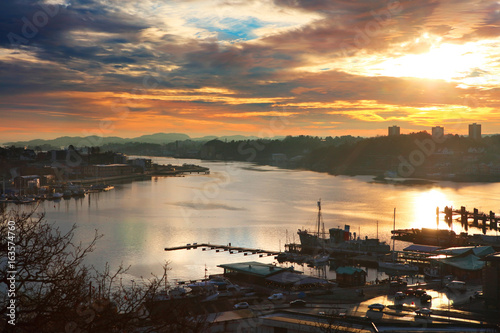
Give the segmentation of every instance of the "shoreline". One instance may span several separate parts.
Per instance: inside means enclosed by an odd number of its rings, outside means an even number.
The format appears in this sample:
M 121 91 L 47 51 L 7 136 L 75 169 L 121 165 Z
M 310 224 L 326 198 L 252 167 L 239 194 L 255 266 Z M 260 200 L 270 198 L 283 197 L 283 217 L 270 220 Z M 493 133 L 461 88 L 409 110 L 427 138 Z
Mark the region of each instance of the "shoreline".
M 351 177 L 360 176 L 369 176 L 373 177 L 374 182 L 384 184 L 406 185 L 410 186 L 415 185 L 431 185 L 437 182 L 446 181 L 457 183 L 495 183 L 500 182 L 500 175 L 476 175 L 468 174 L 449 176 L 445 176 L 439 177 L 435 176 L 429 177 L 430 176 L 416 174 L 412 177 L 387 177 L 383 176 L 386 171 L 380 170 L 369 172 L 338 172 L 322 170 L 317 170 L 312 168 L 298 167 L 291 167 L 266 163 L 259 161 L 251 161 L 232 159 L 204 159 L 199 157 L 185 156 L 163 156 L 149 155 L 153 157 L 164 157 L 168 158 L 198 160 L 201 162 L 205 161 L 222 162 L 246 162 L 258 165 L 276 167 L 281 169 L 290 170 L 308 171 L 326 174 L 334 176 L 347 176 Z

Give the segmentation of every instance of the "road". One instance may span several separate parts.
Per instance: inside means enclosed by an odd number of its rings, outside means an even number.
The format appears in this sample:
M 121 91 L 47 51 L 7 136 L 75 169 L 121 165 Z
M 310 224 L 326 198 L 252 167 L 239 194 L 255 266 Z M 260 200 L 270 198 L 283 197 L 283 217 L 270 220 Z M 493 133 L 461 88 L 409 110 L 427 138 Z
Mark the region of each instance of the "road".
M 279 309 L 318 315 L 343 314 L 350 317 L 365 318 L 374 321 L 387 320 L 434 323 L 445 322 L 466 323 L 479 324 L 485 322 L 483 318 L 478 318 L 478 313 L 471 313 L 467 311 L 457 310 L 450 307 L 456 302 L 467 302 L 477 288 L 471 288 L 465 293 L 461 293 L 448 290 L 441 291 L 429 289 L 425 291 L 432 297 L 431 302 L 422 304 L 418 297 L 408 297 L 402 300 L 395 300 L 393 295 L 396 291 L 389 291 L 389 295 L 376 296 L 358 303 L 352 304 L 328 304 L 323 301 L 315 303 L 311 298 L 305 308 L 291 308 L 286 301 L 276 302 L 269 306 L 268 311 Z M 430 308 L 433 313 L 429 316 L 416 315 L 415 310 L 424 307 Z M 375 303 L 380 303 L 386 306 L 383 311 L 373 310 L 369 310 L 368 306 Z

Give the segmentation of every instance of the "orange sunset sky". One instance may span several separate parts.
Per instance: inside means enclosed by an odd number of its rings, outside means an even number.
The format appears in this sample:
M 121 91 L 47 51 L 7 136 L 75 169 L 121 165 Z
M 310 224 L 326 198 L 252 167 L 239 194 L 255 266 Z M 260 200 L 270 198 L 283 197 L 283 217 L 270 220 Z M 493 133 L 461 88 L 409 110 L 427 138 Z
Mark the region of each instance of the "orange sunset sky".
M 67 136 L 94 135 L 132 137 L 159 132 L 185 133 L 193 137 L 236 134 L 266 136 L 305 134 L 323 136 L 351 135 L 372 136 L 386 134 L 388 126 L 399 125 L 404 133 L 427 130 L 436 125 L 444 126 L 446 133 L 466 134 L 470 122 L 482 123 L 483 133 L 500 133 L 500 3 L 495 1 L 431 0 L 413 1 L 239 0 L 130 1 L 126 0 L 20 1 L 0 2 L 0 142 Z

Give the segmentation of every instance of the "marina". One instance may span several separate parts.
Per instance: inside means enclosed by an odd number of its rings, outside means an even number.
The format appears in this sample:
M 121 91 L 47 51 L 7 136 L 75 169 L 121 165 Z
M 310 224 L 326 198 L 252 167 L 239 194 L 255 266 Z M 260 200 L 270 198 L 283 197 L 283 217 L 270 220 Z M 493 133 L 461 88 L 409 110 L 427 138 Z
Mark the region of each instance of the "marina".
M 350 321 L 362 317 L 379 315 L 386 321 L 414 322 L 423 319 L 415 313 L 415 307 L 432 306 L 432 323 L 463 323 L 469 315 L 458 310 L 460 306 L 468 307 L 471 298 L 483 288 L 478 277 L 482 269 L 480 263 L 489 250 L 472 248 L 439 253 L 443 246 L 411 245 L 407 242 L 391 238 L 394 227 L 393 202 L 384 206 L 385 199 L 398 196 L 398 225 L 411 228 L 419 217 L 413 211 L 413 197 L 406 197 L 401 188 L 383 187 L 388 192 L 384 200 L 374 201 L 381 185 L 366 183 L 364 178 L 334 177 L 262 167 L 255 170 L 244 164 L 208 163 L 211 173 L 193 177 L 169 177 L 116 184 L 113 190 L 89 192 L 84 199 L 41 201 L 38 208 L 63 227 L 77 221 L 80 226 L 75 237 L 83 240 L 97 228 L 106 236 L 89 258 L 95 266 L 104 265 L 103 253 L 111 253 L 111 266 L 124 262 L 132 265 L 128 275 L 131 281 L 155 271 L 163 260 L 169 260 L 168 282 L 165 292 L 151 303 L 151 310 L 184 304 L 222 313 L 233 313 L 235 304 L 246 302 L 250 310 L 272 305 L 274 310 L 284 309 L 291 316 L 312 316 L 320 321 L 328 312 L 339 311 Z M 394 298 L 397 291 L 405 292 L 414 283 L 420 283 L 432 300 L 423 304 L 420 297 L 408 296 L 402 300 Z M 321 197 L 328 198 L 313 211 L 310 199 L 304 200 L 300 194 L 308 189 L 315 182 Z M 467 291 L 452 293 L 446 288 L 450 275 L 467 282 Z M 380 261 L 392 262 L 418 266 L 418 273 L 380 267 Z M 363 206 L 353 206 L 360 196 L 351 196 L 349 190 L 354 183 L 364 193 L 373 192 L 365 196 Z M 268 194 L 259 196 L 259 187 L 276 179 L 281 179 L 278 186 L 271 187 Z M 420 221 L 433 222 L 435 211 L 428 205 L 422 205 L 430 214 Z M 297 299 L 303 299 L 308 305 L 302 309 L 295 309 L 290 303 Z M 374 303 L 384 304 L 385 309 L 379 313 L 367 308 Z M 224 278 L 227 289 L 215 287 L 215 281 Z M 282 293 L 284 299 L 268 300 L 273 294 Z M 422 198 L 434 192 L 418 190 Z M 350 218 L 356 208 L 359 219 Z M 313 226 L 313 231 L 306 231 L 304 224 Z M 472 307 L 482 301 L 473 297 Z M 291 178 L 295 183 L 293 188 L 287 186 Z M 489 229 L 486 236 L 496 237 Z M 287 232 L 288 228 L 296 229 L 293 234 Z M 349 210 L 341 211 L 342 206 L 349 206 Z M 455 230 L 461 226 L 454 220 Z M 447 309 L 452 301 L 455 309 Z M 21 205 L 16 207 L 27 208 L 31 205 Z M 288 241 L 297 237 L 300 242 Z M 326 230 L 326 225 L 337 226 Z M 336 185 L 335 193 L 329 189 Z M 454 193 L 442 191 L 450 196 Z M 306 250 L 302 251 L 303 240 Z

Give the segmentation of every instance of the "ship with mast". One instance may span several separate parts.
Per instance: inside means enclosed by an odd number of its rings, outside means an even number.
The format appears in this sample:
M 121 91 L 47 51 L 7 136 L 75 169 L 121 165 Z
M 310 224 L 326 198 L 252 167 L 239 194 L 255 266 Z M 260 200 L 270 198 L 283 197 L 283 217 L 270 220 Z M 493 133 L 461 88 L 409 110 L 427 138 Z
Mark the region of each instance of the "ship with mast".
M 311 253 L 323 252 L 332 254 L 336 253 L 357 254 L 385 254 L 390 252 L 390 245 L 381 241 L 377 238 L 370 238 L 366 237 L 363 239 L 350 232 L 350 225 L 345 225 L 344 229 L 338 228 L 330 228 L 328 231 L 329 238 L 328 238 L 322 221 L 321 204 L 321 199 L 317 203 L 318 207 L 317 224 L 316 226 L 317 230 L 312 232 L 307 230 L 298 230 L 301 246 L 301 252 Z

